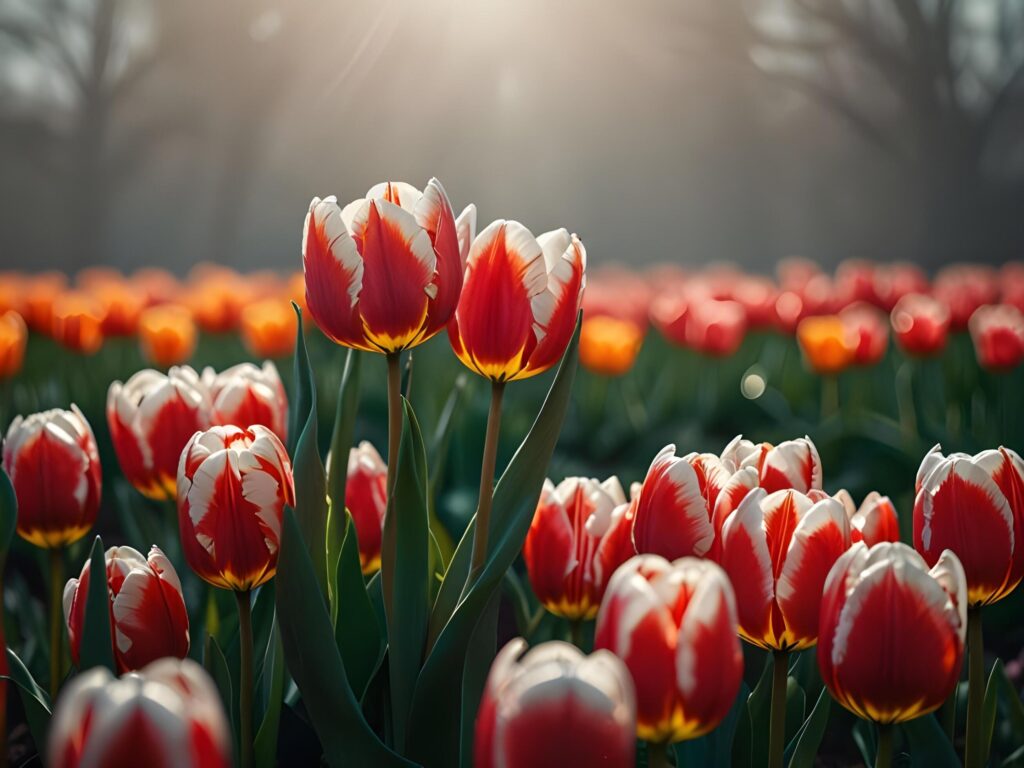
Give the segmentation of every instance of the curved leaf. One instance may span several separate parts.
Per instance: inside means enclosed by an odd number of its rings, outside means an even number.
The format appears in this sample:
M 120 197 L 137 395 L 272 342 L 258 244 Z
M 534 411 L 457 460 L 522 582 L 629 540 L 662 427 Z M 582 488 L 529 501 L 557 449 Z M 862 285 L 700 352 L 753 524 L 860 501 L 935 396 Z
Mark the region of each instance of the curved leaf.
M 91 548 L 90 561 L 90 578 L 84 617 L 82 637 L 80 643 L 80 658 L 79 669 L 84 670 L 97 666 L 104 666 L 113 673 L 117 674 L 113 652 L 109 593 L 106 575 L 105 557 L 102 539 L 97 535 Z
M 237 756 L 239 750 L 236 700 L 230 668 L 225 655 L 219 644 L 214 636 L 207 634 L 204 649 L 203 664 L 217 688 L 226 714 L 231 725 L 233 750 Z
M 337 616 L 335 623 L 335 636 L 352 690 L 358 699 L 362 699 L 364 692 L 379 664 L 385 649 L 382 628 L 372 604 L 363 579 L 359 557 L 357 533 L 350 515 L 346 511 L 345 518 L 344 539 L 337 568 L 336 594 Z
M 294 353 L 294 384 L 295 392 L 291 393 L 289 413 L 288 438 L 289 454 L 294 455 L 295 447 L 315 398 L 315 391 L 305 342 L 302 311 L 293 300 L 292 306 L 297 318 L 296 342 Z
M 831 698 L 827 690 L 823 689 L 820 694 L 813 710 L 798 732 L 791 745 L 792 755 L 788 764 L 790 768 L 813 768 L 815 758 L 828 724 L 831 706 Z
M 957 755 L 936 717 L 931 714 L 903 723 L 899 727 L 909 746 L 911 766 L 923 768 L 959 768 L 961 764 Z
M 354 439 L 355 422 L 358 410 L 360 357 L 356 351 L 350 349 L 347 353 L 339 388 L 334 424 L 329 452 L 326 482 L 327 495 L 330 504 L 327 532 L 327 571 L 328 583 L 332 589 L 337 585 L 337 573 L 342 552 L 342 543 L 346 534 L 345 504 L 348 458 Z M 338 596 L 331 592 L 331 617 L 336 621 L 338 610 Z
M 265 712 L 254 741 L 256 768 L 273 768 L 277 763 L 277 750 L 280 716 L 282 707 L 285 671 L 282 645 L 279 631 L 275 626 L 267 648 L 267 652 L 263 665 L 264 682 L 267 689 L 267 704 Z
M 10 673 L 0 677 L 15 684 L 18 688 L 26 718 L 33 740 L 39 749 L 45 748 L 52 711 L 52 704 L 47 693 L 38 685 L 21 659 L 12 649 L 7 648 L 5 652 Z

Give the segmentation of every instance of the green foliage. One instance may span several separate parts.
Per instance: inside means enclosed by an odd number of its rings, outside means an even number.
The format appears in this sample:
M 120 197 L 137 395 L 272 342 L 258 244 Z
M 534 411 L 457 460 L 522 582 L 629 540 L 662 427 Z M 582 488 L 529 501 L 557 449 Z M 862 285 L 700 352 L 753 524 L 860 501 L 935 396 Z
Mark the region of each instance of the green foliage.
M 6 651 L 9 674 L 0 678 L 8 680 L 17 686 L 33 741 L 41 748 L 45 745 L 52 713 L 52 704 L 47 693 L 35 680 L 19 656 L 10 647 Z
M 371 679 L 382 661 L 386 646 L 384 640 L 384 627 L 371 601 L 371 592 L 364 583 L 360 563 L 357 533 L 350 515 L 346 511 L 344 519 L 344 537 L 337 569 L 335 594 L 337 606 L 337 616 L 334 627 L 336 641 L 343 660 L 348 679 L 354 693 L 361 700 Z M 380 585 L 379 577 L 374 583 Z
M 348 350 L 340 383 L 330 447 L 330 460 L 327 469 L 326 488 L 329 504 L 327 535 L 327 573 L 328 583 L 333 589 L 337 583 L 337 573 L 342 552 L 342 541 L 346 534 L 345 504 L 348 458 L 350 449 L 354 441 L 355 423 L 358 409 L 360 356 L 355 350 Z M 337 620 L 338 608 L 338 595 L 331 591 L 331 607 L 332 619 Z
M 116 669 L 113 651 L 109 591 L 106 576 L 106 567 L 103 543 L 101 538 L 97 536 L 92 547 L 90 557 L 90 575 L 88 592 L 86 600 L 82 636 L 80 643 L 80 669 L 84 670 L 101 665 L 116 674 Z

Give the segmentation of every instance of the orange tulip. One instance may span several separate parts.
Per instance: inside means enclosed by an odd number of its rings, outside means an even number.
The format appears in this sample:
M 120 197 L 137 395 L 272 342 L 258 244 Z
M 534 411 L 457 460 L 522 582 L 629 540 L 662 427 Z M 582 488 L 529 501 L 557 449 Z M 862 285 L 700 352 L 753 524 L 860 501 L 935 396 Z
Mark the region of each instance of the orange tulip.
M 241 313 L 241 337 L 248 351 L 256 357 L 284 357 L 291 354 L 295 344 L 297 321 L 295 313 L 290 305 L 280 298 L 267 298 L 248 305 Z
M 89 295 L 81 292 L 68 292 L 59 296 L 53 303 L 50 327 L 53 338 L 64 346 L 82 354 L 90 355 L 99 350 L 103 342 L 103 312 L 97 301 Z
M 0 315 L 10 310 L 14 310 L 20 313 L 24 312 L 24 297 L 27 280 L 25 276 L 17 272 L 1 272 L 0 277 Z
M 58 272 L 44 272 L 31 277 L 25 282 L 21 306 L 23 311 L 21 312 L 29 328 L 35 331 L 49 334 L 51 330 L 54 303 L 57 298 L 65 289 L 67 282 L 66 276 Z
M 242 309 L 248 302 L 251 295 L 250 288 L 245 279 L 233 270 L 213 265 L 201 264 L 191 271 L 189 285 L 182 295 L 183 301 L 191 310 L 196 323 L 205 331 L 212 333 L 226 333 L 238 328 Z
M 626 373 L 633 365 L 643 341 L 643 330 L 632 321 L 619 319 L 609 316 L 600 315 L 586 320 L 582 325 L 579 345 L 581 365 L 595 373 L 610 376 L 617 376 Z
M 801 349 L 808 364 L 817 374 L 836 374 L 853 364 L 857 348 L 857 341 L 852 338 L 848 324 L 836 315 L 805 317 L 797 327 L 797 338 Z
M 0 379 L 11 378 L 20 371 L 23 364 L 28 332 L 26 324 L 20 314 L 12 310 L 7 310 L 0 318 Z
M 305 275 L 303 271 L 298 271 L 291 274 L 287 281 L 284 293 L 288 302 L 295 302 L 305 314 L 307 309 L 306 300 L 306 286 Z
M 142 294 L 146 307 L 164 303 L 171 303 L 177 300 L 181 289 L 178 279 L 168 271 L 157 268 L 144 268 L 135 272 L 128 281 L 135 290 Z
M 121 337 L 134 335 L 137 330 L 140 315 L 146 304 L 146 298 L 130 285 L 121 280 L 100 282 L 92 285 L 88 290 L 98 303 L 102 312 L 102 329 L 105 336 L 116 336 Z
M 187 308 L 176 305 L 160 305 L 144 310 L 139 317 L 139 337 L 144 356 L 155 364 L 165 368 L 185 361 L 191 356 L 195 348 L 197 332 L 191 314 Z

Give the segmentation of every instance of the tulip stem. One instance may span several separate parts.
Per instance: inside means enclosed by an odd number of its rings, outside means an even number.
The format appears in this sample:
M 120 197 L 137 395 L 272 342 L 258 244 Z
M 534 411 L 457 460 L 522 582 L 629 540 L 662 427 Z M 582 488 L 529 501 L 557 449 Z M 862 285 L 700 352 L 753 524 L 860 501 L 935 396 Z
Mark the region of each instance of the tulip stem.
M 875 765 L 875 768 L 891 768 L 892 762 L 894 729 L 891 723 L 878 724 L 878 741 Z
M 467 586 L 472 583 L 483 568 L 487 557 L 489 528 L 496 463 L 504 386 L 504 382 L 493 382 L 481 468 L 480 486 L 472 551 L 470 574 Z
M 647 764 L 648 768 L 670 768 L 671 764 L 668 759 L 667 744 L 663 742 L 647 742 Z
M 572 644 L 582 650 L 583 632 L 582 619 L 569 619 L 570 636 Z
M 253 685 L 253 637 L 250 595 L 250 591 L 236 591 L 235 596 L 237 601 L 239 620 L 240 658 L 239 716 L 240 728 L 241 768 L 252 768 L 254 763 L 253 740 L 253 716 L 252 707 Z
M 982 768 L 984 760 L 983 729 L 982 719 L 983 713 L 985 680 L 984 675 L 983 637 L 980 607 L 970 607 L 968 611 L 967 639 L 968 643 L 968 695 L 965 758 L 965 768 Z
M 50 571 L 50 603 L 49 607 L 50 651 L 50 692 L 51 702 L 56 700 L 61 680 L 62 652 L 62 613 L 63 551 L 59 546 L 48 550 Z
M 771 696 L 769 743 L 769 768 L 782 768 L 784 755 L 785 741 L 786 700 L 788 680 L 788 651 L 774 651 L 773 656 L 773 678 Z
M 388 426 L 389 430 L 388 455 L 387 462 L 387 496 L 391 495 L 395 481 L 398 462 L 398 456 L 402 427 L 401 400 L 401 378 L 400 355 L 399 351 L 386 355 L 387 363 Z

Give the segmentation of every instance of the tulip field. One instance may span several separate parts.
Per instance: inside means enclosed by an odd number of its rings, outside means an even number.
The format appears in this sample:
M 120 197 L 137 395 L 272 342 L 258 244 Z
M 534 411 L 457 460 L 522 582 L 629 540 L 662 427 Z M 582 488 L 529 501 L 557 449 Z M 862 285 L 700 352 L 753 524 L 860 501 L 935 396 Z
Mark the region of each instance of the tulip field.
M 0 764 L 15 766 L 235 766 L 616 767 L 1024 766 L 1024 459 L 1024 365 L 1024 263 L 950 265 L 932 274 L 906 262 L 845 261 L 832 272 L 807 259 L 787 258 L 760 276 L 728 264 L 625 267 L 565 228 L 539 234 L 513 219 L 479 226 L 473 204 L 457 215 L 445 189 L 433 178 L 423 188 L 386 181 L 352 202 L 317 197 L 295 217 L 296 252 L 286 272 L 246 273 L 206 263 L 181 276 L 155 268 L 0 274 L 0 574 L 3 620 L 0 626 Z

